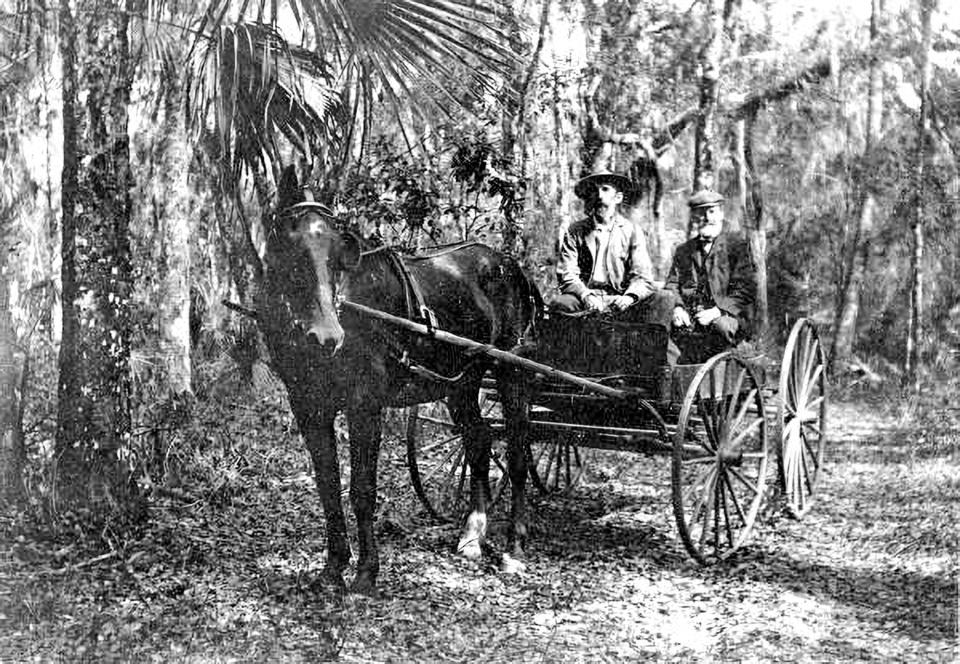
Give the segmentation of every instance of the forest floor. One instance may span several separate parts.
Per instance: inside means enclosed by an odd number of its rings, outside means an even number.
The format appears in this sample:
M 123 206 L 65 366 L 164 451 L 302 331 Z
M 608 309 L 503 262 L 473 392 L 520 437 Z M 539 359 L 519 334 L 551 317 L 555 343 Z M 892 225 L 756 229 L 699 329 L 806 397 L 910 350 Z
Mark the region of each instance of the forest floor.
M 634 661 L 719 662 L 945 662 L 958 660 L 958 523 L 960 519 L 960 450 L 955 425 L 898 414 L 891 404 L 861 400 L 834 403 L 830 415 L 832 435 L 815 509 L 802 521 L 767 513 L 748 544 L 730 562 L 705 569 L 691 561 L 678 540 L 670 503 L 668 460 L 593 451 L 583 483 L 568 495 L 531 495 L 532 529 L 525 572 L 513 575 L 499 573 L 495 554 L 476 564 L 455 555 L 457 528 L 429 521 L 409 487 L 397 433 L 385 442 L 382 461 L 384 503 L 377 526 L 381 545 L 380 598 L 339 595 L 311 585 L 324 560 L 323 518 L 306 455 L 279 398 L 224 401 L 201 415 L 197 430 L 207 438 L 186 454 L 179 492 L 153 492 L 137 535 L 103 532 L 96 546 L 62 528 L 57 536 L 3 528 L 10 541 L 0 541 L 0 661 L 263 662 L 611 662 Z M 492 518 L 493 548 L 504 545 L 504 517 L 499 511 Z

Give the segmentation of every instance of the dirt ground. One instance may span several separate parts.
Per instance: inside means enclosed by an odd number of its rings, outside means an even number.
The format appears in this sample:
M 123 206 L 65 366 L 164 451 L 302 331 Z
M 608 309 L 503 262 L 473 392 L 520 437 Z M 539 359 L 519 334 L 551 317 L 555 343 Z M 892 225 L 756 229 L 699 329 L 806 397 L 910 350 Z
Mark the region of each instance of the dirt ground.
M 958 660 L 957 522 L 960 515 L 960 458 L 955 450 L 918 456 L 910 430 L 878 406 L 844 402 L 831 408 L 832 441 L 814 510 L 800 523 L 768 509 L 748 545 L 729 562 L 705 569 L 690 560 L 677 538 L 670 504 L 669 465 L 665 459 L 593 451 L 583 483 L 572 494 L 532 495 L 532 528 L 526 571 L 512 576 L 498 572 L 497 547 L 503 545 L 503 513 L 494 513 L 490 555 L 479 565 L 455 556 L 456 527 L 432 523 L 419 508 L 406 480 L 398 441 L 386 446 L 382 463 L 388 500 L 378 521 L 382 564 L 379 599 L 337 595 L 310 584 L 323 562 L 323 520 L 304 450 L 284 431 L 284 415 L 258 426 L 276 432 L 276 439 L 252 442 L 239 432 L 223 439 L 226 480 L 194 503 L 168 496 L 151 500 L 148 524 L 136 539 L 121 542 L 114 551 L 95 551 L 64 538 L 21 537 L 3 545 L 0 561 L 0 661 L 308 662 L 612 662 L 635 661 L 716 662 L 949 662 Z

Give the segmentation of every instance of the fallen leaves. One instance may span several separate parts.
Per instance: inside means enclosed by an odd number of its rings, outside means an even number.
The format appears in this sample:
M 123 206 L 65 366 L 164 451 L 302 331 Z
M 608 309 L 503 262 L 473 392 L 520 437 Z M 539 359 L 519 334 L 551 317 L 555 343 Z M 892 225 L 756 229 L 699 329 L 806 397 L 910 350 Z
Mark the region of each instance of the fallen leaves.
M 705 569 L 690 561 L 677 541 L 669 499 L 669 469 L 665 460 L 598 451 L 592 456 L 585 483 L 568 495 L 531 496 L 531 533 L 524 570 L 512 575 L 499 571 L 506 526 L 502 511 L 491 514 L 491 544 L 479 564 L 456 557 L 457 528 L 429 522 L 410 491 L 397 458 L 403 447 L 387 440 L 383 490 L 390 493 L 378 523 L 382 564 L 379 600 L 340 595 L 315 584 L 325 561 L 323 518 L 304 452 L 297 442 L 266 431 L 243 437 L 241 419 L 229 439 L 234 452 L 257 460 L 258 473 L 237 473 L 217 492 L 190 486 L 191 493 L 209 498 L 189 504 L 157 491 L 152 498 L 149 523 L 136 538 L 111 551 L 93 551 L 83 542 L 24 537 L 2 546 L 0 558 L 0 660 L 247 661 L 443 662 L 802 661 L 947 661 L 953 652 L 957 621 L 957 523 L 960 518 L 960 475 L 950 458 L 911 459 L 895 441 L 863 430 L 840 432 L 812 512 L 802 523 L 772 513 L 757 529 L 751 542 L 728 564 Z M 859 421 L 853 410 L 832 416 L 835 426 Z

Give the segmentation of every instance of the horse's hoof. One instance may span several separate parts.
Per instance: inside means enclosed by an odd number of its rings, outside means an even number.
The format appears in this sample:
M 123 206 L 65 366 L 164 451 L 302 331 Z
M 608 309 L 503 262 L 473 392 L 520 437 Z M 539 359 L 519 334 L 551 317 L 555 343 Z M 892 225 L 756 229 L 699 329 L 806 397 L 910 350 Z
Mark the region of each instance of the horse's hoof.
M 505 574 L 523 574 L 526 570 L 526 566 L 524 562 L 518 558 L 516 558 L 507 553 L 503 553 L 501 559 L 501 572 Z
M 482 554 L 479 538 L 474 537 L 464 538 L 458 543 L 457 553 L 468 560 L 475 561 L 481 560 Z

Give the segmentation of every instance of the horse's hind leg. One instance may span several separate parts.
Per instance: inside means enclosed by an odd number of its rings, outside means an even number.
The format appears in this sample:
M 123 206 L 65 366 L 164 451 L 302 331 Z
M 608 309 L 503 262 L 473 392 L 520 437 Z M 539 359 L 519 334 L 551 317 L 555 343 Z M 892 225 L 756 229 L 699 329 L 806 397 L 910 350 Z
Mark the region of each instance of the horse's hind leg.
M 359 549 L 357 573 L 351 588 L 353 592 L 371 595 L 376 594 L 376 579 L 379 572 L 378 550 L 374 530 L 374 519 L 377 495 L 377 465 L 382 432 L 381 411 L 379 407 L 360 406 L 350 408 L 347 415 L 350 431 L 351 478 L 350 496 L 357 522 Z
M 324 510 L 327 539 L 327 561 L 322 575 L 325 582 L 338 588 L 344 587 L 342 573 L 350 558 L 346 524 L 340 497 L 340 476 L 334 425 L 335 413 L 320 413 L 305 400 L 292 399 L 292 404 L 302 436 L 313 463 L 316 482 Z
M 488 482 L 490 450 L 490 434 L 481 416 L 478 401 L 479 376 L 460 389 L 452 391 L 447 397 L 451 413 L 455 414 L 457 424 L 462 428 L 466 460 L 470 468 L 470 488 L 472 509 L 466 520 L 457 549 L 460 554 L 469 559 L 476 560 L 480 558 L 487 530 L 486 505 L 490 495 Z
M 524 548 L 528 535 L 525 489 L 527 474 L 527 437 L 529 429 L 529 396 L 524 377 L 518 370 L 505 369 L 498 376 L 498 389 L 504 416 L 507 445 L 508 466 L 511 484 L 511 516 L 508 534 L 508 549 L 503 561 L 504 571 L 516 572 L 523 569 Z

